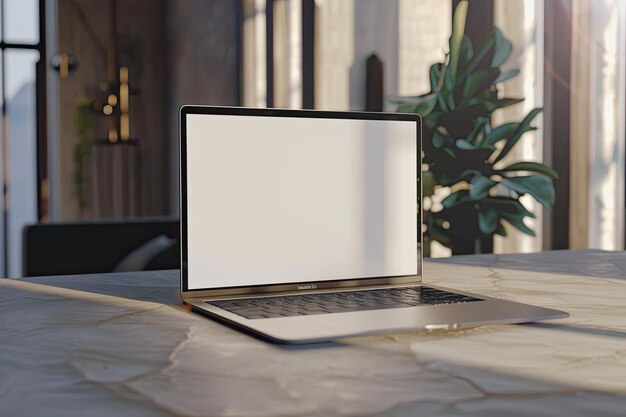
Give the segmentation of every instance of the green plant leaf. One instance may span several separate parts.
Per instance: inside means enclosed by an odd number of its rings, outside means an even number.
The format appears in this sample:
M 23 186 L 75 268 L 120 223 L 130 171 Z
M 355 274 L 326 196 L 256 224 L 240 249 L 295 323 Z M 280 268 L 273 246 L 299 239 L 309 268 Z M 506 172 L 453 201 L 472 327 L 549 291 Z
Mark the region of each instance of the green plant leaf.
M 523 221 L 523 217 L 512 215 L 508 213 L 501 213 L 501 217 L 511 224 L 514 227 L 523 233 L 533 237 L 536 236 L 533 230 L 528 227 Z
M 412 104 L 412 101 L 418 97 L 420 96 L 405 96 L 407 97 L 402 96 L 394 97 L 396 96 L 392 97 L 388 97 L 387 100 L 390 104 L 402 105 L 407 104 Z
M 435 148 L 441 148 L 444 144 L 444 137 L 438 130 L 434 130 L 436 131 L 433 131 L 432 143 Z
M 488 74 L 487 70 L 479 70 L 472 73 L 466 78 L 463 91 L 463 101 L 465 102 L 474 96 L 483 87 Z
M 446 99 L 445 94 L 442 90 L 437 93 L 437 98 L 439 106 L 443 112 L 449 112 L 450 108 L 448 107 Z
M 434 109 L 437 103 L 437 98 L 435 94 L 430 100 L 421 103 L 414 106 L 413 113 L 416 113 L 424 117 L 429 115 Z
M 467 135 L 466 140 L 470 143 L 474 145 L 474 148 L 478 148 L 476 138 L 485 127 L 487 125 L 490 123 L 489 119 L 485 117 L 475 117 L 474 125 L 470 133 Z
M 442 200 L 442 205 L 446 208 L 450 208 L 456 205 L 469 201 L 468 194 L 467 190 L 460 190 L 452 193 Z
M 515 146 L 524 133 L 537 129 L 530 126 L 531 121 L 543 110 L 540 108 L 535 108 L 528 113 L 523 120 L 519 125 L 514 133 L 511 137 L 506 143 L 494 161 L 494 165 L 496 163 L 506 156 L 511 149 Z
M 445 70 L 445 66 L 441 63 L 436 63 L 430 66 L 429 73 L 429 77 L 431 89 L 431 93 L 437 92 L 441 89 L 443 81 L 443 77 Z
M 396 110 L 399 113 L 416 113 L 424 117 L 429 115 L 434 109 L 437 103 L 437 99 L 436 94 L 432 94 L 425 98 L 420 96 L 419 99 L 411 97 L 406 97 L 407 100 L 400 105 Z M 399 102 L 400 98 L 397 98 Z
M 458 4 L 454 12 L 452 28 L 452 32 L 449 43 L 450 47 L 450 77 L 453 83 L 456 79 L 459 60 L 461 53 L 460 49 L 465 31 L 465 27 L 468 5 L 468 0 L 461 0 Z
M 453 150 L 449 148 L 445 147 L 446 148 L 442 148 L 443 151 L 451 157 L 454 158 L 456 158 L 456 156 Z
M 502 184 L 515 191 L 520 194 L 529 194 L 541 204 L 545 207 L 553 207 L 555 200 L 555 193 L 552 181 L 548 178 L 542 175 L 534 175 L 532 176 L 524 176 L 502 179 Z
M 464 139 L 458 139 L 455 144 L 456 144 L 457 148 L 461 149 L 462 150 L 472 150 L 476 149 L 476 146 Z
M 446 229 L 442 228 L 441 221 L 432 220 L 428 222 L 428 228 L 427 232 L 431 239 L 438 242 L 448 248 L 452 248 L 452 243 L 450 238 Z M 429 213 L 427 217 L 433 217 L 433 213 Z
M 463 80 L 467 75 L 471 73 L 476 69 L 479 64 L 488 53 L 495 43 L 494 33 L 492 29 L 481 42 L 476 49 L 472 58 L 464 72 L 458 80 Z
M 496 229 L 494 233 L 501 236 L 506 237 L 507 235 L 506 229 L 505 228 L 503 224 L 499 221 L 498 221 Z
M 452 112 L 456 107 L 456 105 L 454 99 L 454 95 L 452 94 L 448 94 L 446 97 L 446 102 L 448 107 Z
M 489 197 L 481 201 L 481 206 L 494 205 L 499 207 L 497 210 L 499 213 L 504 212 L 517 214 L 523 217 L 535 218 L 534 214 L 526 209 L 517 199 L 513 199 L 509 197 Z
M 495 145 L 499 141 L 506 138 L 510 137 L 516 130 L 520 123 L 506 123 L 495 128 L 489 133 L 483 141 L 482 144 L 483 147 L 491 147 Z
M 434 193 L 435 186 L 437 182 L 433 173 L 429 171 L 424 171 L 422 174 L 422 192 L 424 197 L 431 197 Z
M 507 80 L 512 78 L 516 76 L 520 73 L 520 69 L 510 69 L 508 70 L 503 72 L 499 75 L 493 80 L 493 84 L 496 84 Z
M 552 179 L 558 179 L 559 177 L 558 173 L 552 168 L 546 165 L 540 163 L 534 162 L 519 162 L 508 166 L 498 171 L 499 172 L 511 172 L 520 171 L 535 172 L 546 176 Z
M 428 116 L 423 118 L 423 122 L 425 127 L 431 130 L 434 130 L 439 124 L 439 119 L 444 113 L 440 111 L 432 111 Z
M 473 105 L 460 107 L 453 113 L 449 113 L 449 112 L 442 114 L 441 122 L 448 128 L 450 128 L 457 124 L 457 121 L 463 119 L 475 119 L 479 117 L 485 117 L 489 116 L 489 112 L 483 103 Z
M 485 107 L 491 112 L 501 108 L 516 104 L 524 101 L 524 98 L 502 98 L 491 101 L 485 102 Z
M 452 193 L 446 197 L 442 200 L 442 204 L 445 208 L 449 208 L 453 207 L 456 203 L 459 197 L 458 193 Z
M 479 228 L 482 234 L 491 234 L 495 232 L 499 224 L 497 212 L 493 209 L 490 208 L 485 210 L 478 210 L 478 218 Z
M 490 189 L 498 183 L 490 179 L 481 175 L 475 175 L 471 180 L 471 186 L 469 192 L 469 198 L 474 201 L 483 199 L 487 197 Z
M 495 79 L 499 76 L 500 72 L 499 68 L 491 68 L 488 70 L 478 70 L 469 74 L 469 76 L 465 78 L 465 82 L 463 92 L 463 98 L 461 104 L 476 103 L 482 101 L 489 101 L 493 93 L 490 91 L 490 87 Z
M 512 50 L 512 44 L 503 36 L 501 32 L 498 28 L 494 27 L 495 49 L 493 58 L 491 63 L 491 67 L 500 67 L 506 60 L 509 56 Z
M 425 102 L 429 101 L 436 97 L 436 93 L 430 93 L 416 96 L 407 96 L 389 97 L 388 99 L 389 103 L 394 104 L 421 104 Z
M 412 104 L 402 104 L 404 105 L 400 105 L 396 110 L 396 112 L 401 113 L 413 113 L 412 109 L 413 110 L 415 106 Z
M 471 175 L 480 175 L 480 171 L 473 169 L 465 169 L 458 175 L 454 178 L 450 179 L 444 183 L 442 181 L 442 185 L 453 185 Z
M 471 59 L 473 55 L 473 47 L 471 41 L 468 36 L 464 34 L 461 44 L 460 51 L 459 68 L 466 66 Z

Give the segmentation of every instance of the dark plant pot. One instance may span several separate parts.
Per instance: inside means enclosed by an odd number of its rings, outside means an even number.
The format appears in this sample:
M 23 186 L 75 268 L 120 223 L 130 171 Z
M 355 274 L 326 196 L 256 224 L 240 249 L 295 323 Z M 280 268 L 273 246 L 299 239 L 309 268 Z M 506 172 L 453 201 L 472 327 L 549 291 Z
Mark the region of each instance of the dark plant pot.
M 479 239 L 479 247 L 477 247 L 477 243 L 475 239 L 469 239 L 463 236 L 450 236 L 453 246 L 452 255 L 464 255 L 480 253 L 493 253 L 493 235 L 481 235 Z
M 460 204 L 462 205 L 444 209 L 439 215 L 440 217 L 446 219 L 450 226 L 447 233 L 452 245 L 452 255 L 461 255 L 487 253 L 493 253 L 493 234 L 486 235 L 481 233 L 478 224 L 478 213 L 472 204 Z

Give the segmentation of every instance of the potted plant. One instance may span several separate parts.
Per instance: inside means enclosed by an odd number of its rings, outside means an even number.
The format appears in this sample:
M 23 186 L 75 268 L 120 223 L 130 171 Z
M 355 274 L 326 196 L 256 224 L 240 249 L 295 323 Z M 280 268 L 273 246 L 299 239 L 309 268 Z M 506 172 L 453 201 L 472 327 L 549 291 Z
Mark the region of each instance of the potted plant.
M 475 49 L 464 32 L 468 5 L 467 0 L 462 0 L 455 9 L 448 53 L 443 61 L 430 66 L 430 92 L 419 96 L 395 98 L 391 101 L 398 105 L 397 111 L 417 113 L 423 117 L 423 193 L 427 204 L 440 188 L 450 192 L 437 207 L 426 205 L 425 234 L 427 255 L 430 241 L 436 241 L 451 249 L 454 254 L 490 252 L 494 234 L 506 236 L 504 224 L 508 223 L 525 234 L 534 236 L 534 232 L 524 222 L 525 218 L 535 216 L 520 201 L 521 196 L 528 194 L 545 207 L 553 207 L 555 199 L 553 180 L 559 176 L 551 167 L 538 162 L 524 161 L 508 164 L 502 161 L 526 133 L 536 129 L 532 124 L 534 118 L 542 111 L 538 108 L 531 110 L 521 121 L 494 126 L 491 115 L 498 109 L 520 103 L 524 98 L 502 97 L 498 89 L 499 84 L 517 75 L 519 70 L 501 71 L 500 67 L 510 55 L 513 46 L 497 28 L 493 28 Z

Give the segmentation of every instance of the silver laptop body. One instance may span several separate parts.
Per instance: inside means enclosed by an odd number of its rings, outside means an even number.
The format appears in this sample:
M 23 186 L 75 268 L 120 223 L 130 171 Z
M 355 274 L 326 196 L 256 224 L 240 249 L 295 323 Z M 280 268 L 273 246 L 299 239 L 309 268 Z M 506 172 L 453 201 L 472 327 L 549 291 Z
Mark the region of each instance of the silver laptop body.
M 278 343 L 309 343 L 348 337 L 429 330 L 452 329 L 499 323 L 518 323 L 566 317 L 568 313 L 422 284 L 421 209 L 421 121 L 418 115 L 186 106 L 180 110 L 180 135 L 181 297 L 194 311 Z M 309 303 L 319 298 L 339 300 L 342 307 L 371 294 L 394 294 L 408 294 L 411 301 L 427 294 L 453 293 L 459 302 L 387 306 L 385 299 L 370 301 L 366 310 L 320 310 Z M 295 299 L 301 310 L 262 315 L 248 306 L 292 305 Z

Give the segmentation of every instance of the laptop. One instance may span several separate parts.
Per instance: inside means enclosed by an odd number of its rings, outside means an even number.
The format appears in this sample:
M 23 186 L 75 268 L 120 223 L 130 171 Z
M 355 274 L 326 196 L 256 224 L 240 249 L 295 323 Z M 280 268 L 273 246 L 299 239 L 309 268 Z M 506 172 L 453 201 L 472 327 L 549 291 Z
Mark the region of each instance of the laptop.
M 374 113 L 183 106 L 180 111 L 181 298 L 192 310 L 276 343 L 310 343 L 349 337 L 420 331 L 455 329 L 494 323 L 518 323 L 567 317 L 565 312 L 508 301 L 422 283 L 421 184 L 421 120 L 418 115 Z

